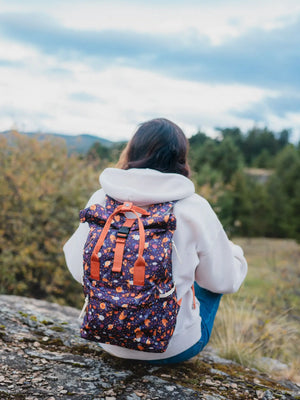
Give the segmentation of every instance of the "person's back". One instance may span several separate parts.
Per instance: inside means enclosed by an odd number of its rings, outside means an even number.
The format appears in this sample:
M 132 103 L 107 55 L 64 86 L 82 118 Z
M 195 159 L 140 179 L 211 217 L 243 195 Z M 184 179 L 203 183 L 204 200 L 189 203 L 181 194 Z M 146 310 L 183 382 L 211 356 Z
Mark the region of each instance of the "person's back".
M 117 168 L 107 168 L 100 176 L 101 189 L 96 192 L 88 202 L 87 207 L 97 203 L 104 208 L 107 195 L 119 203 L 130 202 L 145 209 L 154 204 L 169 202 L 174 202 L 172 211 L 176 219 L 176 228 L 172 240 L 172 272 L 180 305 L 175 329 L 166 350 L 162 353 L 154 353 L 130 349 L 119 346 L 101 343 L 102 348 L 117 357 L 145 360 L 154 363 L 170 363 L 184 361 L 198 354 L 208 342 L 222 293 L 233 293 L 238 290 L 247 273 L 247 264 L 241 248 L 229 241 L 216 215 L 206 200 L 195 193 L 194 185 L 189 178 L 190 171 L 187 160 L 188 141 L 179 127 L 167 119 L 155 119 L 141 125 L 121 155 Z M 87 224 L 81 224 L 77 230 L 64 247 L 67 264 L 75 279 L 82 283 L 83 267 L 83 248 L 90 229 Z M 193 288 L 196 296 L 195 304 Z

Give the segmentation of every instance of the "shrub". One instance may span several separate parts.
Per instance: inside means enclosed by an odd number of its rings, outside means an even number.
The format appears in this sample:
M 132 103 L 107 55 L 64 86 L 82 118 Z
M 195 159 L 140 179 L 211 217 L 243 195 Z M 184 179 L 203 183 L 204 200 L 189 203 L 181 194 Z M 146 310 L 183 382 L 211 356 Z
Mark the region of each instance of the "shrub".
M 97 181 L 97 172 L 93 170 L 93 166 L 75 156 L 68 156 L 65 144 L 61 141 L 41 140 L 34 139 L 14 132 L 8 137 L 0 136 L 0 185 L 1 189 L 0 200 L 0 261 L 1 265 L 0 286 L 0 292 L 4 293 L 56 300 L 73 305 L 78 305 L 78 298 L 73 294 L 80 290 L 70 275 L 65 265 L 62 247 L 65 241 L 74 230 L 78 220 L 78 210 L 84 206 L 89 195 L 96 189 Z

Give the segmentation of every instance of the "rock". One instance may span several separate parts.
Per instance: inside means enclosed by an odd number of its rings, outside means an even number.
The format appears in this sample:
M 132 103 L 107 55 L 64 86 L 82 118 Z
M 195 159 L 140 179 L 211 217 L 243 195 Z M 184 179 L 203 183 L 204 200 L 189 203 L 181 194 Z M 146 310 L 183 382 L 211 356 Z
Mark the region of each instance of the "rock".
M 265 391 L 263 398 L 263 400 L 270 400 L 274 399 L 274 397 L 271 391 L 270 390 L 266 390 L 268 391 Z
M 2 295 L 0 299 L 0 399 L 49 400 L 69 399 L 76 400 L 125 400 L 172 399 L 176 400 L 195 399 L 213 400 L 232 399 L 240 399 L 287 400 L 300 398 L 299 387 L 291 382 L 278 382 L 254 370 L 246 369 L 228 360 L 223 360 L 209 347 L 191 361 L 177 365 L 159 367 L 140 362 L 118 359 L 104 353 L 96 343 L 85 341 L 79 337 L 78 310 L 73 308 L 34 299 Z
M 270 357 L 262 357 L 261 360 L 261 364 L 263 365 L 267 365 L 269 369 L 275 372 L 282 372 L 287 370 L 289 366 L 277 360 L 269 358 Z

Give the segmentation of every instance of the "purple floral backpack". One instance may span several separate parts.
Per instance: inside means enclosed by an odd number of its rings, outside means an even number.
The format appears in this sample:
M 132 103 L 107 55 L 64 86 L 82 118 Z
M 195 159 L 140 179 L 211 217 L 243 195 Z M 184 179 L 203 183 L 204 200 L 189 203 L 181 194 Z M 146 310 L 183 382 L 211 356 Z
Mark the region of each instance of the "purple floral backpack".
M 160 353 L 165 351 L 173 334 L 179 309 L 179 303 L 176 297 L 176 290 L 172 276 L 172 240 L 176 225 L 175 216 L 171 213 L 173 202 L 152 205 L 145 210 L 134 205 L 130 202 L 120 203 L 107 196 L 105 208 L 98 204 L 80 211 L 80 221 L 89 223 L 90 230 L 84 249 L 84 291 L 86 298 L 85 313 L 81 328 L 81 337 L 102 343 L 110 344 L 147 352 Z

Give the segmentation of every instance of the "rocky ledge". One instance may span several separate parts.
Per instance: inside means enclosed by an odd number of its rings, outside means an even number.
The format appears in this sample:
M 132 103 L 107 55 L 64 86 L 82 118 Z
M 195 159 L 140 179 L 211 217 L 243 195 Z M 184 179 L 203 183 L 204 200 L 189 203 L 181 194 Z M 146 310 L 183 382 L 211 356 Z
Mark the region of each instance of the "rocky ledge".
M 107 400 L 122 399 L 126 400 L 151 399 L 204 399 L 208 400 L 233 399 L 251 399 L 276 400 L 300 399 L 299 387 L 290 381 L 278 382 L 257 371 L 244 368 L 230 361 L 218 358 L 212 349 L 208 349 L 192 360 L 183 364 L 166 367 L 151 366 L 144 363 L 116 359 L 103 352 L 97 344 L 85 341 L 79 337 L 78 310 L 39 300 L 14 296 L 1 295 L 0 300 L 1 313 L 0 318 L 0 366 L 0 399 L 15 399 L 34 400 L 38 399 Z

